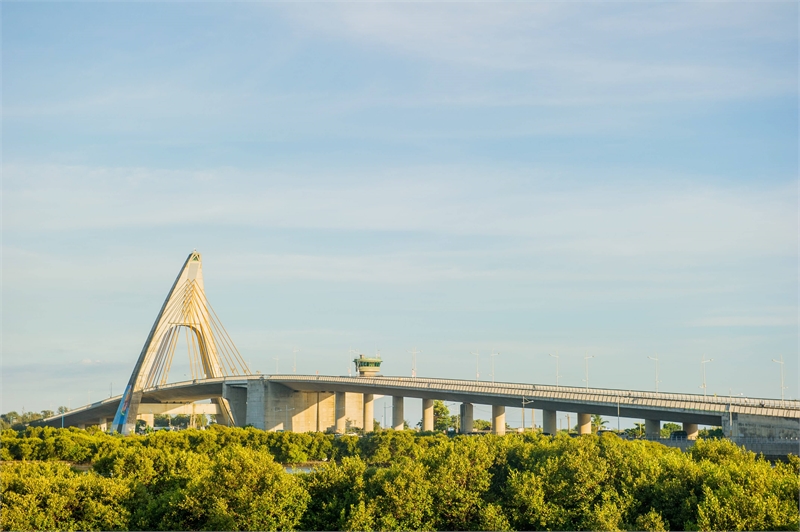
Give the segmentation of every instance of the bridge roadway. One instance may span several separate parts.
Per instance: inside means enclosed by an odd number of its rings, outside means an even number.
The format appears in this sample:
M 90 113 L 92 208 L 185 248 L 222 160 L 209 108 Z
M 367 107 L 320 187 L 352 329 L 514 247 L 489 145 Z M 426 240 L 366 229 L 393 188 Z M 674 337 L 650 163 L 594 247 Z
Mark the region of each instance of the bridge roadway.
M 147 406 L 183 404 L 223 396 L 223 387 L 247 386 L 248 382 L 256 380 L 282 385 L 294 391 L 311 392 L 342 392 L 425 399 L 432 399 L 507 407 L 523 407 L 551 411 L 588 413 L 629 418 L 719 426 L 736 414 L 766 418 L 782 418 L 800 423 L 800 401 L 783 401 L 771 399 L 683 394 L 529 384 L 444 379 L 379 376 L 375 377 L 346 377 L 311 375 L 263 375 L 259 374 L 216 378 L 172 383 L 144 390 L 140 412 L 147 412 Z M 76 426 L 98 424 L 98 420 L 113 417 L 121 396 L 116 396 L 42 420 L 39 424 L 54 426 Z

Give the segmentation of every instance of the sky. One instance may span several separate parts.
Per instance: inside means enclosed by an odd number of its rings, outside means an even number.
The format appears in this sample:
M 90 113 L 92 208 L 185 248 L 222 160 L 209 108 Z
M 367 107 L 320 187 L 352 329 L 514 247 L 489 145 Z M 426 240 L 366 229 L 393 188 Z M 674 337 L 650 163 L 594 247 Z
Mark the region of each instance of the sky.
M 382 355 L 386 375 L 411 375 L 411 349 L 416 346 L 418 376 L 492 380 L 512 382 L 555 384 L 557 354 L 560 385 L 587 386 L 602 387 L 653 391 L 658 357 L 660 391 L 701 394 L 703 356 L 708 394 L 781 397 L 779 357 L 785 361 L 785 396 L 798 398 L 798 6 L 797 2 L 339 3 L 56 3 L 2 2 L 2 412 L 76 407 L 121 392 L 174 277 L 192 249 L 202 252 L 207 297 L 253 371 L 291 373 L 294 347 L 297 373 L 347 375 L 354 351 Z M 179 362 L 170 380 L 184 380 Z M 416 402 L 405 410 L 414 421 Z

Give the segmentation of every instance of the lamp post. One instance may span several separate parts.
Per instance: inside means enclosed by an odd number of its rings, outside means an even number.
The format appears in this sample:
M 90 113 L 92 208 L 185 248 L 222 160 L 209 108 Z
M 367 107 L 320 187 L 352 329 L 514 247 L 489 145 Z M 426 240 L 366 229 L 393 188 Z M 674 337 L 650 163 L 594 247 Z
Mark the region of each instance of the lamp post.
M 556 386 L 559 386 L 559 356 L 558 354 L 554 355 L 550 354 L 548 355 L 556 359 Z
M 412 378 L 416 378 L 416 357 L 417 353 L 422 353 L 422 351 L 417 349 L 416 347 L 413 347 L 411 351 L 407 351 L 408 353 L 412 354 Z
M 522 430 L 524 434 L 525 428 L 525 405 L 534 402 L 534 400 L 530 400 L 526 399 L 523 395 L 522 400 Z M 533 421 L 532 419 L 531 427 L 532 431 L 534 427 L 533 425 Z
M 659 365 L 658 367 L 659 359 L 656 357 L 652 357 L 648 356 L 648 358 L 655 361 L 655 390 L 657 394 L 658 392 L 659 376 Z
M 709 360 L 704 359 L 704 354 L 701 358 L 702 376 L 702 384 L 700 387 L 703 389 L 705 398 L 707 394 L 706 377 L 705 363 L 711 362 L 715 359 L 707 359 Z
M 780 364 L 781 374 L 781 405 L 784 406 L 784 393 L 785 389 L 784 382 L 784 365 L 783 356 L 781 353 L 780 360 L 771 359 L 774 362 Z
M 494 349 L 490 355 L 491 365 L 491 373 L 492 383 L 496 382 L 495 381 L 494 356 L 495 357 L 497 356 L 501 353 L 496 353 L 495 354 Z
M 596 357 L 593 355 L 590 356 L 588 355 L 584 357 L 585 363 L 585 376 L 586 388 L 588 391 L 589 387 L 589 377 L 588 364 L 588 360 Z
M 474 352 L 472 352 L 470 353 L 476 356 L 476 381 L 480 380 L 479 379 L 479 356 L 480 356 L 478 351 Z

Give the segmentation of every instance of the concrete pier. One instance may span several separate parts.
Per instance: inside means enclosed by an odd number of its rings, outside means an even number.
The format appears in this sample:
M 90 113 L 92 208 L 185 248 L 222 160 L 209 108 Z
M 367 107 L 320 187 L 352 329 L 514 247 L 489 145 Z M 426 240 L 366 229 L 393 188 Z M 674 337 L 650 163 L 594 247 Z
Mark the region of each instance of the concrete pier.
M 222 396 L 228 403 L 233 419 L 233 423 L 237 426 L 245 426 L 247 422 L 247 404 L 248 386 L 233 386 L 223 383 Z
M 581 435 L 592 434 L 591 425 L 591 414 L 587 413 L 578 413 L 578 433 Z
M 434 409 L 433 407 L 434 403 L 434 399 L 422 399 L 422 431 L 434 431 Z
M 505 435 L 505 406 L 499 405 L 492 405 L 492 433 L 499 435 Z
M 374 394 L 363 394 L 363 429 L 364 433 L 371 432 L 374 430 Z
M 557 435 L 557 412 L 554 410 L 543 410 L 543 432 L 552 435 Z
M 460 430 L 462 434 L 469 434 L 473 432 L 474 428 L 473 419 L 474 421 L 473 404 L 471 403 L 462 403 L 460 409 Z
M 645 434 L 648 439 L 660 439 L 661 421 L 652 419 L 645 419 Z
M 392 425 L 395 430 L 404 430 L 404 398 L 401 396 L 393 396 L 392 401 L 392 415 L 393 421 Z
M 344 434 L 346 430 L 346 392 L 335 392 L 335 432 L 339 434 Z
M 154 427 L 154 414 L 143 413 L 139 413 L 137 417 L 137 420 L 141 420 L 145 421 L 146 426 L 150 427 Z
M 698 424 L 694 423 L 683 423 L 683 429 L 687 434 L 687 440 L 696 440 L 698 436 Z

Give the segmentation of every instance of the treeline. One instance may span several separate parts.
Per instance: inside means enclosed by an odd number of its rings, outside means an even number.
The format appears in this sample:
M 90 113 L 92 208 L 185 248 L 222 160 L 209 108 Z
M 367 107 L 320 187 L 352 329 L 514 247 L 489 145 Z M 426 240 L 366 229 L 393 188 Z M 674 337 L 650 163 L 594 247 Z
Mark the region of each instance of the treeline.
M 2 509 L 0 528 L 9 530 L 481 530 L 797 530 L 800 525 L 800 461 L 795 457 L 773 464 L 724 440 L 700 441 L 686 453 L 648 441 L 624 441 L 612 434 L 574 438 L 525 434 L 446 437 L 442 434 L 422 434 L 409 431 L 383 431 L 362 437 L 266 432 L 251 428 L 238 429 L 214 426 L 208 430 L 164 431 L 144 436 L 123 437 L 73 429 L 30 428 L 23 432 L 8 430 L 2 432 Z M 323 461 L 307 473 L 287 472 L 281 463 Z

